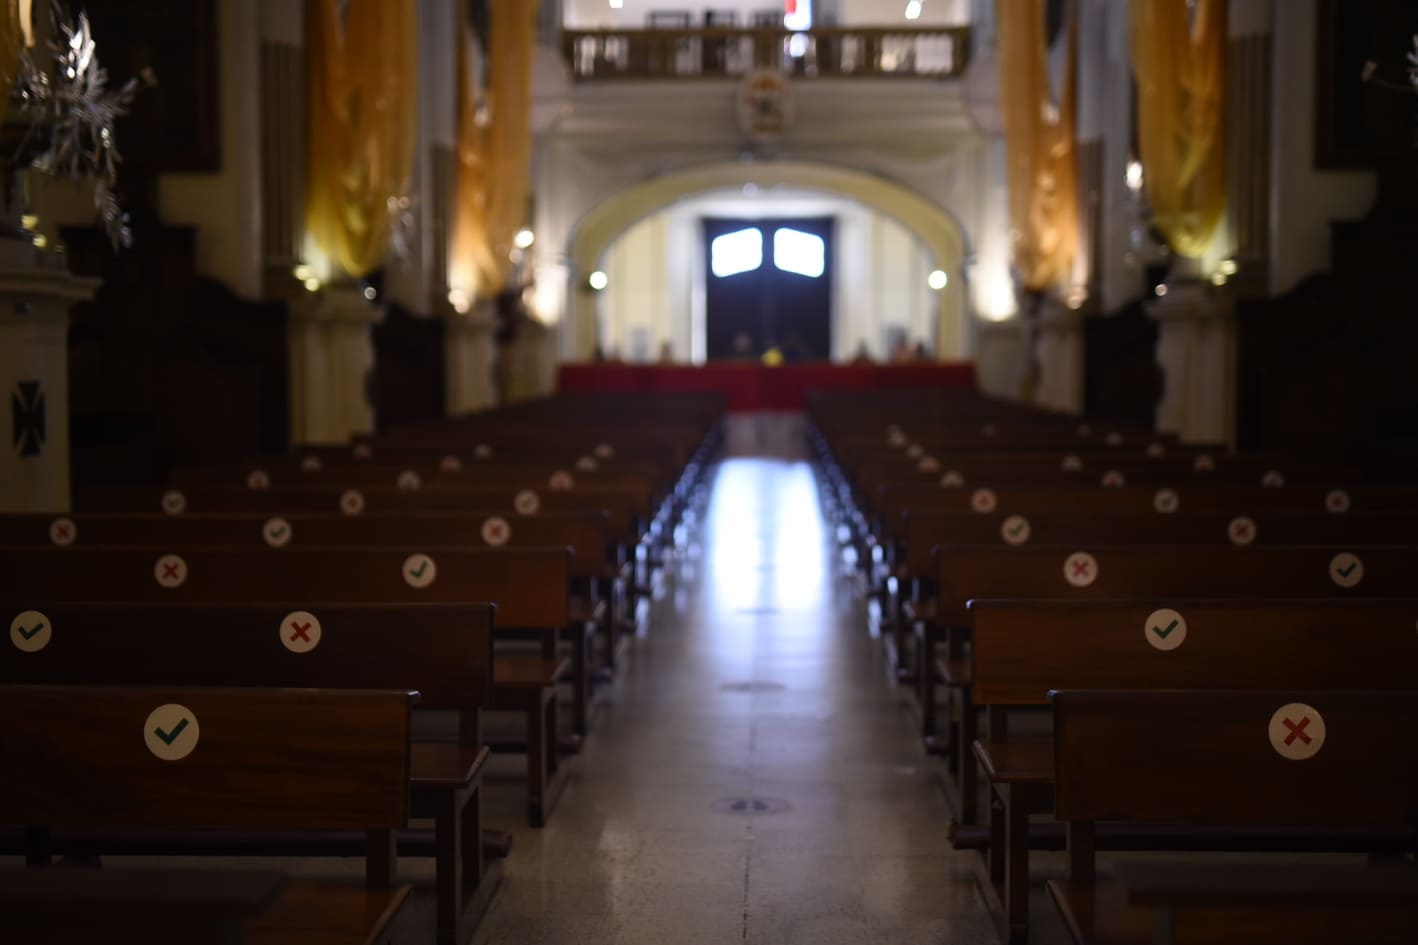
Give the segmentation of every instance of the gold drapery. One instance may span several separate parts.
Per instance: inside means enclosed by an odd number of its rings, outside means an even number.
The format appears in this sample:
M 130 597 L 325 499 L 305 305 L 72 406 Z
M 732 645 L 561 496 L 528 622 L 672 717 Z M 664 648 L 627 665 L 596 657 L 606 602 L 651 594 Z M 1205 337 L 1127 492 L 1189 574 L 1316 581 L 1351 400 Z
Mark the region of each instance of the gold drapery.
M 28 46 L 33 45 L 32 4 L 31 0 L 5 0 L 5 12 L 0 18 L 0 77 L 7 88 L 12 85 L 15 79 L 21 52 Z
M 1137 118 L 1146 193 L 1155 222 L 1176 254 L 1193 259 L 1204 255 L 1216 237 L 1226 208 L 1226 176 L 1224 91 L 1228 12 L 1228 0 L 1196 0 L 1193 15 L 1184 0 L 1131 0 L 1131 53 L 1138 86 Z
M 450 277 L 454 289 L 468 296 L 491 296 L 505 288 L 511 272 L 510 256 L 515 235 L 525 223 L 530 172 L 532 57 L 536 34 L 537 5 L 522 0 L 490 0 L 490 43 L 486 95 L 490 119 L 486 127 L 478 127 L 470 57 L 471 31 L 464 12 L 464 36 L 459 51 L 459 110 L 457 203 Z
M 1005 128 L 1010 214 L 1015 266 L 1026 288 L 1034 291 L 1069 285 L 1078 244 L 1079 219 L 1076 157 L 1077 71 L 1077 15 L 1069 13 L 1063 83 L 1058 102 L 1053 101 L 1049 77 L 1044 0 L 996 0 L 1001 72 L 1000 104 Z
M 417 125 L 417 49 L 415 0 L 351 0 L 342 24 L 338 0 L 307 0 L 307 47 L 309 78 L 309 131 L 306 226 L 317 246 L 345 273 L 358 279 L 379 267 L 389 246 L 391 230 L 390 200 L 404 194 L 412 171 Z

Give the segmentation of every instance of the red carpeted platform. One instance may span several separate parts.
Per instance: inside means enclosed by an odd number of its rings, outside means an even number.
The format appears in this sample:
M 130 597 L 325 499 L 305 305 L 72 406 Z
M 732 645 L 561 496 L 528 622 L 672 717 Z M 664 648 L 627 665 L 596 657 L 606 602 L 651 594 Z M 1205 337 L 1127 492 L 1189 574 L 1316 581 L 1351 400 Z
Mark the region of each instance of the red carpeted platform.
M 977 384 L 973 362 L 928 362 L 902 365 L 843 365 L 827 363 L 790 364 L 774 367 L 745 363 L 714 363 L 701 366 L 564 363 L 559 369 L 558 390 L 563 393 L 665 393 L 712 390 L 729 396 L 729 411 L 795 411 L 804 409 L 806 393 L 811 390 L 974 389 Z

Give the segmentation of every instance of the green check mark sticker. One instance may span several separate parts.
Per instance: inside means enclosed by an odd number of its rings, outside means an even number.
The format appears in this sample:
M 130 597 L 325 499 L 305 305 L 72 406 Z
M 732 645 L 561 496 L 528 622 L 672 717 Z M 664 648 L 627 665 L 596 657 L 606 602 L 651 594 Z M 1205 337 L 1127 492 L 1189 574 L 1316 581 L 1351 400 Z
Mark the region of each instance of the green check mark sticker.
M 415 554 L 407 557 L 403 564 L 403 573 L 407 584 L 416 589 L 422 589 L 431 585 L 435 580 L 437 573 L 437 568 L 433 559 L 425 554 Z
M 1001 534 L 1003 539 L 1007 544 L 1015 546 L 1022 545 L 1028 542 L 1031 534 L 1031 527 L 1027 518 L 1017 515 L 1013 515 L 1006 518 L 1001 525 Z
M 18 614 L 12 619 L 10 631 L 11 640 L 15 647 L 23 652 L 34 653 L 44 649 L 49 643 L 52 637 L 51 623 L 45 614 L 32 610 L 28 610 Z
M 1363 563 L 1359 557 L 1349 552 L 1342 552 L 1332 557 L 1330 564 L 1330 574 L 1334 583 L 1343 588 L 1350 588 L 1356 586 L 1362 581 L 1364 574 Z
M 1187 637 L 1187 624 L 1183 615 L 1172 609 L 1164 608 L 1155 611 L 1149 615 L 1145 623 L 1145 637 L 1149 645 L 1158 650 L 1165 652 L 1173 650 L 1181 646 Z
M 144 741 L 149 751 L 160 760 L 175 761 L 185 758 L 196 748 L 200 737 L 200 728 L 196 714 L 181 704 L 167 704 L 155 708 L 147 717 L 144 727 Z
M 275 517 L 266 521 L 263 527 L 263 537 L 268 546 L 275 548 L 283 547 L 291 542 L 292 530 L 288 521 L 279 517 Z

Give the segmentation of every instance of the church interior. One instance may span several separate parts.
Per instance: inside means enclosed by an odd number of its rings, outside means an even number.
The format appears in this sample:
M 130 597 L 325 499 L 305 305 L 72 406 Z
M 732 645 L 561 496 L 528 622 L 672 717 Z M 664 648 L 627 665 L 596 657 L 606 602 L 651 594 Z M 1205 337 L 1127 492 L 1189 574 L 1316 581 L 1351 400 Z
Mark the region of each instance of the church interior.
M 10 88 L 0 149 L 0 604 L 0 942 L 40 945 L 1408 945 L 1418 942 L 1418 475 L 1418 4 L 1408 0 L 330 0 L 0 0 L 0 73 Z

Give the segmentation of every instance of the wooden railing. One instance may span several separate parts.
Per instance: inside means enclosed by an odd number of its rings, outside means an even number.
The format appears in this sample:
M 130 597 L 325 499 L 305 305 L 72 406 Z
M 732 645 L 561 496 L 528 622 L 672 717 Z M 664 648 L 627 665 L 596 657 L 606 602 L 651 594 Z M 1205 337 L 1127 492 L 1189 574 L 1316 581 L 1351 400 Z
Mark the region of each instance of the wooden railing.
M 763 68 L 802 78 L 949 78 L 962 76 L 970 58 L 970 30 L 968 26 L 937 28 L 825 28 L 799 33 L 773 29 L 683 29 L 564 31 L 563 50 L 575 81 L 704 79 L 740 77 Z

